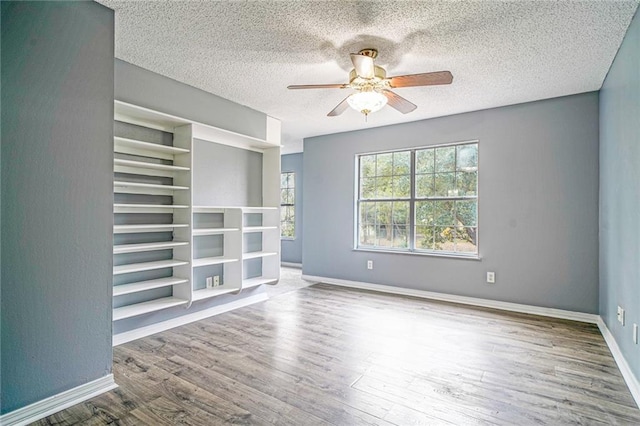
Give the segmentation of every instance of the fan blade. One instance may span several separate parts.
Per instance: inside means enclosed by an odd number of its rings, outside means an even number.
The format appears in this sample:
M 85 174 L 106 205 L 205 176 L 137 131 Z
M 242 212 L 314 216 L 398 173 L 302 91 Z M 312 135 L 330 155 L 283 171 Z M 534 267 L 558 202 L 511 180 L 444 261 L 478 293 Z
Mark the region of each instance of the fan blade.
M 358 76 L 366 79 L 374 77 L 374 64 L 373 59 L 369 56 L 359 54 L 355 54 L 351 53 L 350 56 L 355 69 Z
M 332 117 L 337 116 L 341 114 L 347 109 L 349 105 L 347 101 L 347 99 L 352 95 L 349 95 L 341 102 L 331 111 L 327 114 L 327 116 Z
M 390 87 L 395 88 L 437 85 L 451 84 L 453 77 L 449 71 L 442 71 L 440 72 L 425 73 L 399 76 L 389 78 L 390 83 Z
M 383 94 L 387 97 L 388 101 L 388 105 L 394 108 L 400 112 L 404 114 L 411 112 L 418 107 L 404 98 L 391 91 L 387 90 L 383 90 Z
M 291 89 L 321 89 L 338 88 L 340 89 L 347 88 L 348 84 L 318 84 L 316 85 L 290 85 L 286 88 Z

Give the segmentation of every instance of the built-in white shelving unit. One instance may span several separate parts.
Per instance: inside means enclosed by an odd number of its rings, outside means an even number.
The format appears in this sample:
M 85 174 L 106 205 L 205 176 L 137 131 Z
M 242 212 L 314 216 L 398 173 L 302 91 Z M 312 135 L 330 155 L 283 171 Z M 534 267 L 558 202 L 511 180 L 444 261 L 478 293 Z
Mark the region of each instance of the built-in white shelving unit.
M 117 101 L 115 102 L 115 119 L 120 123 L 114 139 L 114 249 L 113 321 L 120 321 L 182 306 L 188 311 L 192 303 L 224 295 L 234 294 L 265 284 L 276 284 L 279 278 L 280 249 L 279 238 L 279 185 L 280 167 L 279 122 L 267 117 L 266 129 L 267 139 L 261 139 L 210 126 L 172 115 Z M 264 206 L 193 206 L 193 147 L 195 138 L 205 141 L 260 152 L 263 160 L 262 198 Z

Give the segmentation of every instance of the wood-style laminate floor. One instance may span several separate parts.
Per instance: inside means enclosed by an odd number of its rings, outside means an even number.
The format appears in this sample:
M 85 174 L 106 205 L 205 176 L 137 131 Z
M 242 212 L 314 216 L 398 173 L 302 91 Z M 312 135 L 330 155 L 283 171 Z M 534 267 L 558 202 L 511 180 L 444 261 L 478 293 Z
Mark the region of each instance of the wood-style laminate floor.
M 126 344 L 114 348 L 114 375 L 119 388 L 49 417 L 36 424 L 141 425 L 211 425 L 220 424 L 343 425 L 377 424 L 384 425 L 441 425 L 619 424 L 640 425 L 640 413 L 597 327 L 593 325 L 405 297 L 373 293 L 319 284 L 281 293 L 266 302 L 240 309 Z M 296 280 L 295 272 L 286 272 Z

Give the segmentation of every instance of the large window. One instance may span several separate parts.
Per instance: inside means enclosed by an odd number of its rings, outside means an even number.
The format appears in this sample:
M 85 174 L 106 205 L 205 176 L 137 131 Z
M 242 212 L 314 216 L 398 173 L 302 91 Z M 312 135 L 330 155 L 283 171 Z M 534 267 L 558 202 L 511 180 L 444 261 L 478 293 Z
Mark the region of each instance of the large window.
M 477 206 L 478 198 L 478 142 L 467 142 L 450 145 L 363 155 L 358 156 L 358 187 L 357 248 L 475 256 L 478 252 Z
M 287 239 L 293 239 L 295 236 L 295 173 L 291 172 L 281 173 L 281 237 Z

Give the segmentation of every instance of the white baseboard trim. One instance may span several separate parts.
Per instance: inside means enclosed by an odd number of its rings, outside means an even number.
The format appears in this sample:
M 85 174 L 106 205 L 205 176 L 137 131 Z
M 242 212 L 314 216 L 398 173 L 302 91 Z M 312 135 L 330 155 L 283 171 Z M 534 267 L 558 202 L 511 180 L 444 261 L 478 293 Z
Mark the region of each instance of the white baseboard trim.
M 281 266 L 283 267 L 287 267 L 299 269 L 302 269 L 302 264 L 300 263 L 282 262 L 281 261 Z
M 117 346 L 131 341 L 183 325 L 243 307 L 268 300 L 268 296 L 265 291 L 242 299 L 233 301 L 225 304 L 213 307 L 189 314 L 182 315 L 182 316 L 125 332 L 117 334 L 113 336 L 113 346 Z
M 564 310 L 552 308 L 548 308 L 507 302 L 441 293 L 383 285 L 316 276 L 302 275 L 302 279 L 309 281 L 315 281 L 328 284 L 341 286 L 409 296 L 469 305 L 523 313 L 590 323 L 597 324 L 599 317 L 598 315 Z
M 50 397 L 13 411 L 4 414 L 0 416 L 0 425 L 7 426 L 17 426 L 26 425 L 79 403 L 118 387 L 114 381 L 113 374 L 108 375 Z
M 598 316 L 598 320 L 597 324 L 607 344 L 630 391 L 637 405 L 640 407 L 640 381 L 635 376 L 632 371 L 622 353 L 615 339 L 602 318 Z

